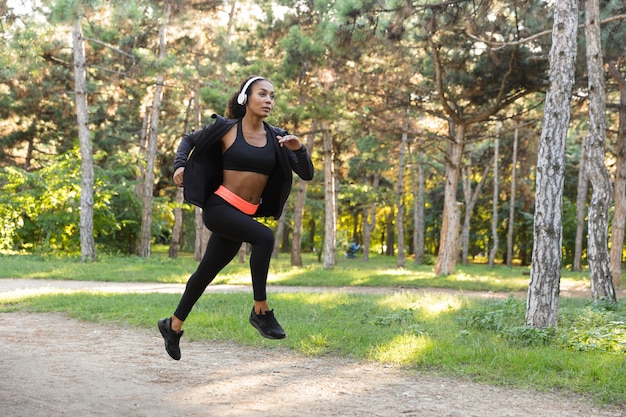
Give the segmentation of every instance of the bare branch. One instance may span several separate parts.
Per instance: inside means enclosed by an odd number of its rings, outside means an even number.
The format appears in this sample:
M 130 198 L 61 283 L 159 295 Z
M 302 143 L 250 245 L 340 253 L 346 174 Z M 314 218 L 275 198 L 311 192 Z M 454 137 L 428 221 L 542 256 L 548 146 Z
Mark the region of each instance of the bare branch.
M 91 42 L 104 46 L 120 54 L 133 59 L 135 58 L 133 55 L 126 52 L 112 45 L 102 41 L 96 39 L 85 37 L 84 39 Z
M 516 41 L 510 42 L 498 42 L 482 39 L 474 35 L 468 30 L 466 29 L 467 36 L 476 41 L 484 43 L 489 46 L 491 46 L 493 50 L 499 50 L 504 48 L 508 46 L 516 46 L 527 43 L 543 36 L 548 35 L 552 33 L 552 29 L 546 30 L 522 39 Z M 626 14 L 622 14 L 618 15 L 615 15 L 600 21 L 600 24 L 604 24 L 609 23 L 616 20 L 621 20 L 626 19 Z M 585 24 L 580 24 L 578 28 L 583 28 Z

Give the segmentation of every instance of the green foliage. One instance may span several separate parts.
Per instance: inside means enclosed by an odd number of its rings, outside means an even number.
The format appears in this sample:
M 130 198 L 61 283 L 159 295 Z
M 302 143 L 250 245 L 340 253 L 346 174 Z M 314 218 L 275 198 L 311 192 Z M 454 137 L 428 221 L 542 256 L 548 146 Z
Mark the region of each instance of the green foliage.
M 606 306 L 601 303 L 589 305 L 577 310 L 564 310 L 560 315 L 561 327 L 568 326 L 564 330 L 568 333 L 565 342 L 566 346 L 579 351 L 598 351 L 610 353 L 626 353 L 626 315 L 613 305 Z
M 589 352 L 593 351 L 597 352 L 621 354 L 626 353 L 626 310 L 610 306 L 614 311 L 608 310 L 599 304 L 581 306 L 567 300 L 563 304 L 560 313 L 559 328 L 538 328 L 522 325 L 524 314 L 525 303 L 523 299 L 512 297 L 502 301 L 496 300 L 487 302 L 478 309 L 467 309 L 458 319 L 459 325 L 468 331 L 474 330 L 489 331 L 501 337 L 512 345 L 525 346 L 554 346 L 565 349 Z
M 80 202 L 80 167 L 78 150 L 58 156 L 54 161 L 41 170 L 29 172 L 9 167 L 0 170 L 0 183 L 5 191 L 0 196 L 0 223 L 4 226 L 0 235 L 0 249 L 24 250 L 43 253 L 74 254 L 80 250 L 79 212 Z M 107 168 L 97 167 L 95 171 L 94 210 L 94 227 L 96 242 L 104 252 L 119 252 L 129 254 L 133 252 L 141 222 L 141 206 L 134 189 L 135 183 L 133 165 L 128 155 L 114 155 L 107 160 Z M 162 199 L 155 199 L 154 206 L 153 232 L 155 236 L 166 236 L 171 228 L 171 211 Z M 100 152 L 95 160 L 102 160 L 107 156 Z

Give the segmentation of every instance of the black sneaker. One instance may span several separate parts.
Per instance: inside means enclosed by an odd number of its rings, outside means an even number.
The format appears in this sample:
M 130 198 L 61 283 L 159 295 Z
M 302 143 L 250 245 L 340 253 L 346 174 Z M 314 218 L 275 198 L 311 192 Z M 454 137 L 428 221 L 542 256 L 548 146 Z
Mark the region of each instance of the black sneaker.
M 165 343 L 165 348 L 170 357 L 176 360 L 180 360 L 181 354 L 179 346 L 179 342 L 182 335 L 183 335 L 184 331 L 178 333 L 171 328 L 171 318 L 166 318 L 158 321 L 158 327 L 164 339 Z
M 284 331 L 275 318 L 272 310 L 268 310 L 263 314 L 257 315 L 253 308 L 250 316 L 249 321 L 252 326 L 257 329 L 262 336 L 271 339 L 282 339 L 286 336 Z

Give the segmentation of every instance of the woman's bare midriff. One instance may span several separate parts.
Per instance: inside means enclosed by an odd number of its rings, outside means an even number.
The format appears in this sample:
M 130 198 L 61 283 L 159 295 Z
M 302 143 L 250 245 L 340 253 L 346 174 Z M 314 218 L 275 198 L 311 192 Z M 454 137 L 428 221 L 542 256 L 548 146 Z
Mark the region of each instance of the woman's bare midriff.
M 245 171 L 223 170 L 223 181 L 222 185 L 246 201 L 252 204 L 260 204 L 261 195 L 264 189 L 268 179 L 268 176 L 263 174 Z

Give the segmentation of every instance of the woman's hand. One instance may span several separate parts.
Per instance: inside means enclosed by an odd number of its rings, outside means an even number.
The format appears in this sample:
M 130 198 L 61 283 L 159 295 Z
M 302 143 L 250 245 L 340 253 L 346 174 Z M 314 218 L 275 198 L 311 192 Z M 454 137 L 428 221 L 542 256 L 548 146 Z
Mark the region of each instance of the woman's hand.
M 277 136 L 278 141 L 280 145 L 281 146 L 285 146 L 289 149 L 293 151 L 299 150 L 302 146 L 302 144 L 300 140 L 297 136 L 293 135 L 288 135 L 284 136 Z
M 175 170 L 175 171 L 173 175 L 173 179 L 175 184 L 179 187 L 183 186 L 184 169 L 186 169 L 184 167 L 180 167 Z

